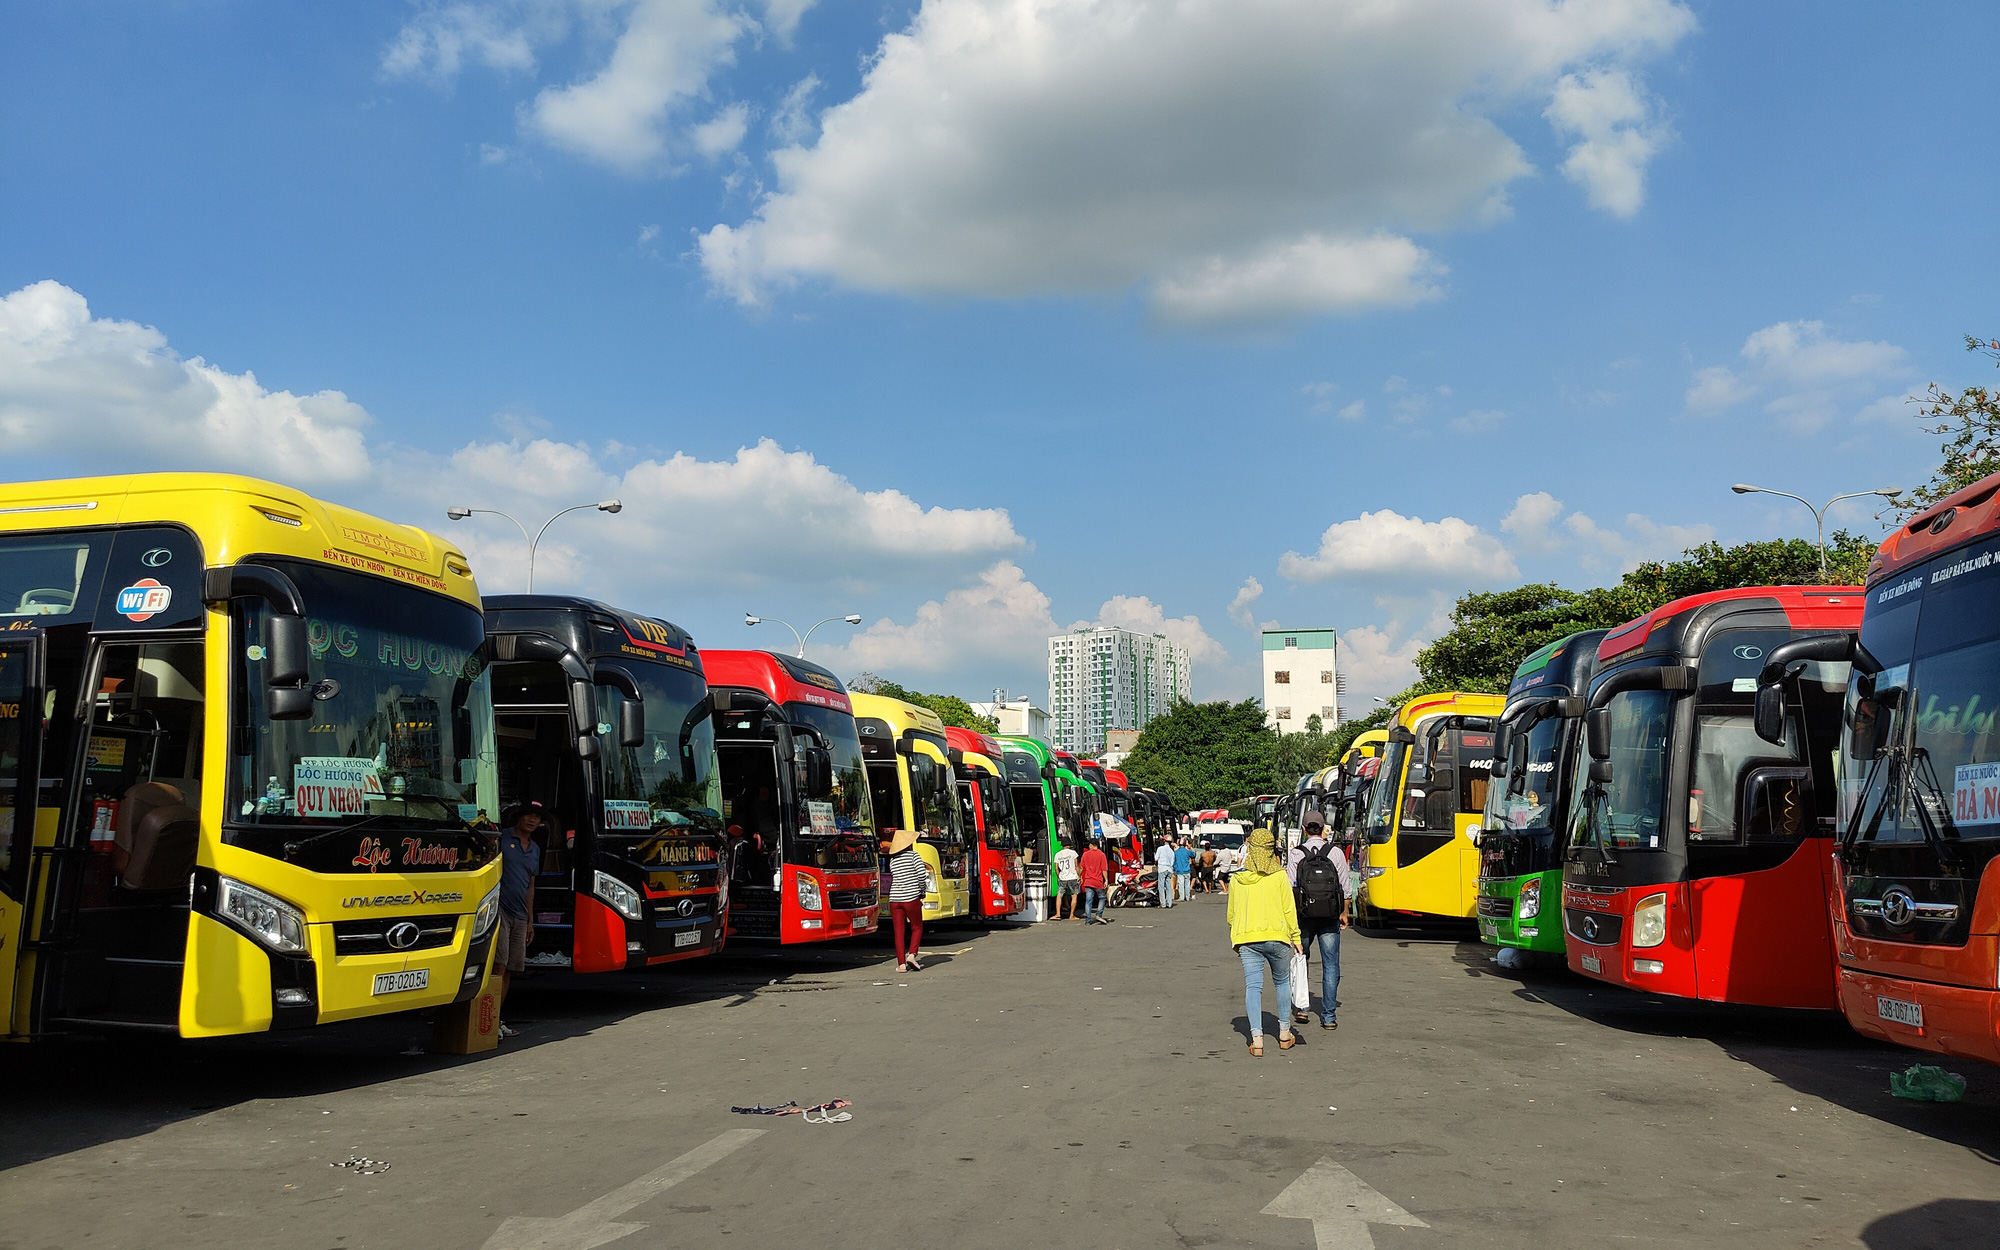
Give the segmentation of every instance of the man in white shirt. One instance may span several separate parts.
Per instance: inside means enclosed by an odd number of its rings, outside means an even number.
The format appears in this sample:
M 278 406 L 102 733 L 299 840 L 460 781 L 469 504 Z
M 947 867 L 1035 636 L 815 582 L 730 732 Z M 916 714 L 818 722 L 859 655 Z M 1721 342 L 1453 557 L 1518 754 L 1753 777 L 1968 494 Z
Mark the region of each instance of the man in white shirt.
M 1054 885 L 1057 891 L 1053 913 L 1055 919 L 1079 919 L 1076 913 L 1081 894 L 1079 854 L 1072 845 L 1066 842 L 1053 858 L 1056 875 Z M 1063 915 L 1063 902 L 1066 897 L 1069 905 L 1069 915 Z
M 1164 908 L 1170 908 L 1175 902 L 1175 847 L 1173 835 L 1168 835 L 1162 839 L 1155 853 L 1156 873 L 1157 879 L 1156 883 L 1160 905 Z
M 1322 1027 L 1336 1029 L 1337 990 L 1340 972 L 1339 942 L 1341 930 L 1349 921 L 1354 887 L 1352 871 L 1343 851 L 1326 839 L 1323 816 L 1318 810 L 1307 810 L 1303 819 L 1305 837 L 1300 846 L 1290 850 L 1286 868 L 1293 881 L 1304 949 L 1294 952 L 1291 980 L 1295 1023 L 1310 1023 L 1310 993 L 1306 981 L 1307 952 L 1317 945 L 1322 963 Z M 1310 856 L 1315 864 L 1301 884 L 1301 871 Z M 1321 866 L 1330 861 L 1330 874 Z M 1332 897 L 1337 882 L 1338 899 Z

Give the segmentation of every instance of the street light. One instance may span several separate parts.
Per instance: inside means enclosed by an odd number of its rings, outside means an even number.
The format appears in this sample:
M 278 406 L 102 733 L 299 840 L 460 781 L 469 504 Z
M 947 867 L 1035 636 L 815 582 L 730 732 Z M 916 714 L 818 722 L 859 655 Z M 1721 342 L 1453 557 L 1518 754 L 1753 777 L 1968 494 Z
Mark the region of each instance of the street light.
M 1730 488 L 1736 494 L 1768 493 L 1792 499 L 1806 506 L 1815 516 L 1820 564 L 1821 582 L 1825 583 L 1827 576 L 1827 562 L 1824 535 L 1824 516 L 1833 504 L 1851 498 L 1878 496 L 1893 501 L 1905 492 L 1903 488 L 1888 488 L 1838 495 L 1831 499 L 1823 506 L 1816 508 L 1806 499 L 1791 493 L 1739 483 Z
M 843 621 L 851 625 L 859 625 L 863 618 L 858 614 L 830 617 L 816 623 L 801 635 L 790 623 L 777 618 L 765 618 L 746 612 L 744 620 L 746 626 L 754 627 L 767 621 L 784 625 L 792 632 L 797 640 L 797 657 L 804 658 L 806 641 L 816 629 L 823 625 L 837 621 Z
M 447 509 L 447 518 L 453 521 L 465 520 L 475 513 L 483 513 L 500 516 L 515 524 L 528 544 L 528 572 L 527 593 L 533 593 L 534 559 L 540 539 L 555 519 L 570 512 L 586 509 L 593 509 L 612 514 L 622 512 L 622 501 L 614 498 L 594 503 L 579 504 L 560 510 L 548 518 L 531 540 L 521 522 L 508 513 L 492 509 L 455 506 Z

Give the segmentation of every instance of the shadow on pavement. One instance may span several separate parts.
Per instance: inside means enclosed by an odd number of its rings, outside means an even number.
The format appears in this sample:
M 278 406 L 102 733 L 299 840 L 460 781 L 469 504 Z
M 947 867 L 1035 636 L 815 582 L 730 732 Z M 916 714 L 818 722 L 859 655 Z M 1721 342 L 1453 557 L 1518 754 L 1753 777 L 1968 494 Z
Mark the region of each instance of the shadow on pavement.
M 1951 1060 L 1861 1037 L 1836 1013 L 1762 1008 L 1679 999 L 1610 987 L 1573 974 L 1553 959 L 1529 968 L 1505 968 L 1491 961 L 1492 949 L 1475 942 L 1461 944 L 1453 959 L 1471 975 L 1487 975 L 1516 983 L 1515 995 L 1527 1002 L 1543 1002 L 1583 1019 L 1632 1034 L 1706 1039 L 1734 1058 L 1758 1068 L 1788 1088 L 1906 1130 L 1963 1147 L 1989 1163 L 2000 1162 L 2000 1071 L 1977 1061 Z M 1968 1091 L 1961 1103 L 1919 1103 L 1891 1097 L 1888 1086 L 1889 1073 L 1915 1063 L 1934 1062 L 1967 1077 Z
M 2000 1229 L 2000 1201 L 1946 1198 L 1889 1215 L 1872 1222 L 1858 1234 L 1858 1240 L 1870 1250 L 1980 1250 L 1995 1244 L 1996 1229 Z
M 251 1100 L 307 1098 L 481 1062 L 489 1055 L 457 1056 L 429 1053 L 429 1013 L 408 1013 L 287 1032 L 191 1041 L 140 1035 L 74 1035 L 0 1049 L 0 1086 L 9 1092 L 0 1107 L 0 1170 L 151 1132 L 161 1127 Z M 700 1002 L 747 1003 L 761 993 L 810 991 L 823 975 L 894 963 L 886 938 L 870 937 L 788 948 L 739 944 L 718 955 L 641 971 L 580 976 L 559 971 L 532 971 L 516 980 L 505 1014 L 520 1033 L 495 1053 L 517 1053 L 577 1036 L 643 1013 Z M 926 927 L 925 942 L 939 950 L 959 950 L 1004 930 L 952 925 Z

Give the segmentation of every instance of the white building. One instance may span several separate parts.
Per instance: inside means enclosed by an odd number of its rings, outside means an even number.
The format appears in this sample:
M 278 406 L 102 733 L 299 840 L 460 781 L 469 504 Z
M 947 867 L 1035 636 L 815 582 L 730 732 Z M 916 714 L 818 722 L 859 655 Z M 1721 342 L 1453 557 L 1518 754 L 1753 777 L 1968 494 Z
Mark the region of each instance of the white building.
M 1141 729 L 1153 718 L 1165 714 L 1174 700 L 1191 698 L 1189 652 L 1160 634 L 1146 634 L 1110 627 L 1090 627 L 1048 638 L 1048 666 L 1052 739 L 1059 748 L 1081 756 L 1095 756 L 1106 748 L 1107 733 L 1115 729 Z
M 1024 697 L 1004 702 L 976 702 L 968 704 L 976 714 L 994 719 L 1001 735 L 1031 737 L 1050 741 L 1051 721 L 1049 712 L 1033 704 L 1031 699 Z
M 1269 628 L 1262 630 L 1263 698 L 1267 722 L 1280 733 L 1305 731 L 1309 717 L 1318 716 L 1323 729 L 1331 730 L 1341 721 L 1340 693 L 1344 685 L 1336 664 L 1336 635 L 1332 629 L 1287 629 Z

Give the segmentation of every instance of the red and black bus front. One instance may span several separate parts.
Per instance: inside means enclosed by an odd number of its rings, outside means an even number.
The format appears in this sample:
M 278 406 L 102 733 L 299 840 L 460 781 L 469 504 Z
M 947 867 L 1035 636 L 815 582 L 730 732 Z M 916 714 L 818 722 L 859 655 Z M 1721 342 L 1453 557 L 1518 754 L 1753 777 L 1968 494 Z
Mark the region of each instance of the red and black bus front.
M 1836 790 L 1832 764 L 1848 667 L 1844 661 L 1800 661 L 1784 685 L 1784 702 L 1773 710 L 1775 743 L 1759 736 L 1752 717 L 1761 675 L 1773 650 L 1804 638 L 1854 632 L 1860 625 L 1861 591 L 1850 587 L 1759 587 L 1710 593 L 1674 601 L 1607 634 L 1600 644 L 1585 719 L 1586 759 L 1577 771 L 1563 875 L 1563 919 L 1570 968 L 1600 981 L 1678 997 L 1778 1007 L 1834 1008 L 1833 965 L 1823 900 Z
M 991 763 L 991 768 L 970 762 L 955 762 L 955 782 L 965 829 L 973 835 L 972 914 L 996 919 L 1023 910 L 1027 901 L 1021 834 L 1009 782 L 999 770 L 1005 767 L 1005 747 L 982 733 L 954 726 L 946 726 L 947 745 L 962 754 L 976 754 Z
M 845 686 L 832 673 L 801 658 L 762 651 L 705 651 L 704 664 L 718 705 L 714 711 L 731 885 L 730 931 L 734 936 L 793 944 L 873 932 L 878 909 L 878 854 L 876 824 L 859 739 Z
M 502 807 L 537 801 L 547 814 L 539 834 L 544 869 L 536 883 L 530 965 L 594 972 L 661 964 L 713 953 L 725 943 L 728 894 L 723 874 L 720 782 L 701 657 L 691 638 L 677 626 L 586 599 L 548 595 L 507 595 L 484 599 L 489 646 L 494 650 L 493 692 Z
M 1842 764 L 1844 826 L 1828 900 L 1834 923 L 1841 1007 L 1855 1029 L 1870 1036 L 1939 1053 L 2000 1063 L 2000 720 L 2000 474 L 1967 487 L 1913 518 L 1885 541 L 1868 573 L 1867 603 L 1848 698 Z

